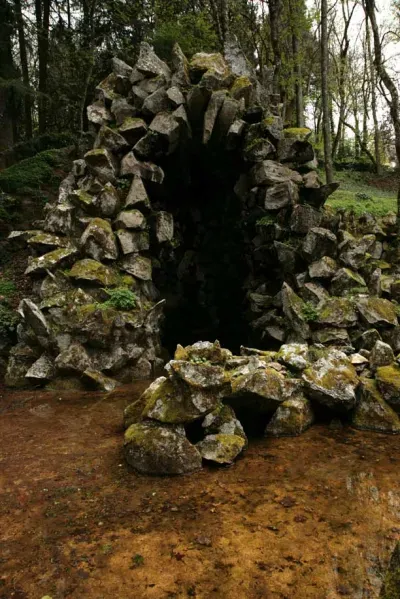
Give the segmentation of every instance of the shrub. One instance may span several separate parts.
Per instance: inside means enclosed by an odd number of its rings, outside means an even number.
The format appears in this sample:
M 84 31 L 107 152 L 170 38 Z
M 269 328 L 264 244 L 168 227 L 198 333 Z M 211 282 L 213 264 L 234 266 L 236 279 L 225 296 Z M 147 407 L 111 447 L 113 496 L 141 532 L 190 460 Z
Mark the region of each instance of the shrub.
M 163 22 L 157 28 L 153 39 L 153 43 L 156 53 L 163 59 L 169 60 L 174 43 L 177 41 L 185 55 L 189 58 L 197 52 L 210 52 L 215 51 L 218 47 L 218 39 L 207 17 L 203 12 L 197 14 L 187 14 L 182 16 L 177 19 Z
M 135 293 L 129 289 L 122 287 L 111 289 L 103 289 L 109 295 L 109 299 L 102 304 L 103 307 L 111 307 L 118 310 L 122 310 L 126 311 L 133 310 L 137 305 L 138 299 Z
M 15 284 L 11 281 L 6 280 L 4 279 L 0 279 L 0 296 L 10 297 L 16 290 Z
M 0 336 L 9 336 L 15 333 L 20 317 L 16 312 L 7 306 L 0 303 Z
M 319 314 L 317 310 L 314 305 L 309 302 L 305 302 L 302 312 L 303 318 L 308 322 L 316 321 L 318 319 L 319 315 Z

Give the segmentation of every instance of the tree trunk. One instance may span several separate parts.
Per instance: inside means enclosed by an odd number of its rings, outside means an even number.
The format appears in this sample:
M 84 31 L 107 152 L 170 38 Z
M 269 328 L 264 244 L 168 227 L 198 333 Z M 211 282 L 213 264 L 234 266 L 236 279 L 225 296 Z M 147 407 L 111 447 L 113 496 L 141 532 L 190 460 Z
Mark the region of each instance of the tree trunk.
M 376 75 L 373 60 L 371 44 L 371 38 L 369 22 L 367 18 L 366 23 L 366 41 L 368 57 L 369 72 L 371 84 L 371 103 L 372 115 L 374 126 L 374 146 L 376 169 L 377 174 L 380 175 L 382 171 L 381 158 L 381 145 L 379 124 L 377 114 L 377 105 L 376 82 Z
M 19 46 L 19 50 L 22 74 L 25 89 L 24 92 L 24 105 L 25 127 L 25 131 L 27 139 L 31 139 L 33 134 L 32 119 L 32 98 L 30 90 L 30 84 L 27 55 L 25 33 L 21 5 L 21 0 L 14 0 L 15 6 L 15 11 L 17 23 Z
M 280 83 L 282 58 L 281 55 L 281 47 L 280 36 L 282 16 L 282 0 L 268 0 L 269 11 L 270 29 L 271 45 L 273 50 L 275 71 L 274 74 L 274 93 L 280 93 L 281 89 Z
M 323 122 L 324 153 L 326 180 L 328 184 L 333 182 L 332 139 L 331 141 L 330 106 L 330 99 L 329 88 L 328 71 L 329 67 L 328 63 L 329 59 L 328 40 L 328 8 L 327 4 L 328 0 L 321 0 L 321 86 L 322 100 Z
M 6 0 L 0 0 L 0 79 L 4 80 L 0 88 L 0 151 L 8 148 L 12 146 L 15 140 L 15 124 L 13 121 L 13 100 L 14 102 L 12 87 L 6 84 L 7 80 L 11 80 L 17 77 L 13 62 L 11 38 L 13 28 L 11 11 Z
M 395 145 L 398 164 L 400 164 L 400 117 L 399 92 L 396 83 L 391 77 L 385 67 L 382 53 L 381 38 L 375 12 L 375 0 L 365 0 L 365 8 L 367 17 L 371 25 L 374 42 L 374 63 L 378 77 L 388 92 L 385 96 L 389 109 L 395 133 Z M 397 241 L 400 242 L 400 189 L 399 187 L 397 199 Z
M 52 0 L 35 0 L 35 11 L 37 31 L 39 70 L 39 82 L 38 89 L 39 93 L 38 102 L 39 130 L 39 134 L 43 134 L 46 130 L 47 112 L 47 86 L 48 64 L 49 36 L 50 6 Z

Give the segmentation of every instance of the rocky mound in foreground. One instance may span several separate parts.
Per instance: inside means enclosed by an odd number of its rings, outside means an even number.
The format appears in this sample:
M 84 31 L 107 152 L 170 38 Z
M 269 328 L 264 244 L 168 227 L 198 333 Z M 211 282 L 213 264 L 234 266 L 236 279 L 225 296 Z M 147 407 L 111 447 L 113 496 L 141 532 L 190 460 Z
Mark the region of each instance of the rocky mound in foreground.
M 144 393 L 141 399 L 127 407 L 124 414 L 125 431 L 125 454 L 127 462 L 139 472 L 149 474 L 184 474 L 200 469 L 203 460 L 220 464 L 230 464 L 246 449 L 248 441 L 239 417 L 244 416 L 247 426 L 265 424 L 265 436 L 297 436 L 310 427 L 321 414 L 332 419 L 344 419 L 357 429 L 394 434 L 400 434 L 400 367 L 389 345 L 378 339 L 366 349 L 346 353 L 335 348 L 330 349 L 323 346 L 294 343 L 284 345 L 276 352 L 263 351 L 242 347 L 240 356 L 235 356 L 217 342 L 199 342 L 187 347 L 178 346 L 174 358 L 166 365 L 166 375 L 155 380 Z M 141 417 L 137 419 L 137 406 L 145 404 Z

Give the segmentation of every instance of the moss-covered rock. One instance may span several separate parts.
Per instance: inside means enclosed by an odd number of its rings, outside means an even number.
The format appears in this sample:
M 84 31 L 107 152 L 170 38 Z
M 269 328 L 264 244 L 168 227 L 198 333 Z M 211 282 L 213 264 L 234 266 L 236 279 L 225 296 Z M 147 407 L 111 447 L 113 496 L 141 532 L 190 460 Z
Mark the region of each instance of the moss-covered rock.
M 125 433 L 124 450 L 126 461 L 137 471 L 144 474 L 167 475 L 185 474 L 200 469 L 202 464 L 200 452 L 187 440 L 183 427 L 170 425 L 147 422 L 132 424 Z
M 283 437 L 288 436 L 298 436 L 313 424 L 315 418 L 310 401 L 302 396 L 297 396 L 284 401 L 277 409 L 273 416 L 267 425 L 265 432 L 267 436 Z
M 367 288 L 366 283 L 363 277 L 358 273 L 348 268 L 342 268 L 337 271 L 331 282 L 331 293 L 337 296 L 341 296 L 350 294 L 354 290 L 360 291 L 360 289 L 365 292 L 368 292 Z
M 319 260 L 311 263 L 308 270 L 311 279 L 330 279 L 335 276 L 338 269 L 337 262 L 332 258 L 328 256 L 324 256 Z
M 24 274 L 41 274 L 47 271 L 51 271 L 58 267 L 58 268 L 69 262 L 72 258 L 78 254 L 78 250 L 74 247 L 62 247 L 38 257 L 31 259 L 27 268 Z
M 384 366 L 377 369 L 375 377 L 379 390 L 381 393 L 384 400 L 388 403 L 398 412 L 400 412 L 400 368 L 396 363 L 388 366 Z
M 386 299 L 376 297 L 360 298 L 356 304 L 358 310 L 363 321 L 369 325 L 376 326 L 374 325 L 386 326 L 390 325 L 395 327 L 398 323 L 397 314 L 395 305 Z
M 377 432 L 396 434 L 400 434 L 400 418 L 396 413 L 384 400 L 378 388 L 376 381 L 369 379 L 361 379 L 360 392 L 360 399 L 352 415 L 352 425 L 361 430 L 369 430 Z
M 304 370 L 309 365 L 308 356 L 308 344 L 292 343 L 288 344 L 282 345 L 277 355 L 277 359 L 281 362 L 287 366 L 296 370 Z
M 228 405 L 220 404 L 217 408 L 208 414 L 203 421 L 202 426 L 206 435 L 224 434 L 242 436 L 245 440 L 247 446 L 247 438 L 241 424 L 237 418 L 232 408 Z
M 306 306 L 304 302 L 293 290 L 290 286 L 284 283 L 282 287 L 282 299 L 283 311 L 287 319 L 290 326 L 299 337 L 305 340 L 309 338 L 311 334 L 310 328 L 307 322 L 305 314 Z
M 215 342 L 201 341 L 189 346 L 183 347 L 178 344 L 174 357 L 175 360 L 186 360 L 195 363 L 202 363 L 206 362 L 212 364 L 223 366 L 227 360 L 231 358 L 233 354 L 228 350 L 222 347 L 217 339 Z
M 221 464 L 231 464 L 242 451 L 245 447 L 245 441 L 243 437 L 232 434 L 216 434 L 206 436 L 202 441 L 196 444 L 196 447 L 200 453 L 203 459 Z
M 326 300 L 319 306 L 318 313 L 317 324 L 324 326 L 329 326 L 339 328 L 346 328 L 354 326 L 357 322 L 358 319 L 354 303 L 350 298 L 344 298 L 334 297 Z
M 303 376 L 308 395 L 323 405 L 335 411 L 347 411 L 353 408 L 356 403 L 356 391 L 359 381 L 355 368 L 345 354 L 337 350 L 331 350 L 326 355 L 318 360 L 309 368 L 304 371 Z
M 89 281 L 101 286 L 110 287 L 118 285 L 119 281 L 119 276 L 117 272 L 111 268 L 93 259 L 84 259 L 75 263 L 71 269 L 69 276 L 74 279 L 79 280 Z
M 225 402 L 233 407 L 234 411 L 239 408 L 249 409 L 264 414 L 272 413 L 287 397 L 285 397 L 285 376 L 272 368 L 267 368 L 253 371 L 232 379 L 232 394 L 224 398 Z
M 109 221 L 99 218 L 94 218 L 89 223 L 81 237 L 80 242 L 81 247 L 89 257 L 97 261 L 100 261 L 104 259 L 115 260 L 118 256 L 118 250 L 113 230 Z

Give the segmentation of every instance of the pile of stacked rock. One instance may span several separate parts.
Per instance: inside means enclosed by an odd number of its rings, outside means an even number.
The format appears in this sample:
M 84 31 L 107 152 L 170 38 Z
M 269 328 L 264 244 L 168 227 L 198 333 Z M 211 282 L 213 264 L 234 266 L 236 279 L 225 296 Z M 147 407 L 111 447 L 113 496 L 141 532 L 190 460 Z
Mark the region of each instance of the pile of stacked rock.
M 6 380 L 9 385 L 40 384 L 79 386 L 90 383 L 108 391 L 118 383 L 154 377 L 163 365 L 160 333 L 165 287 L 153 283 L 153 271 L 166 275 L 168 285 L 180 290 L 178 280 L 194 273 L 199 298 L 204 296 L 208 278 L 187 238 L 176 238 L 185 227 L 183 205 L 190 206 L 191 198 L 184 194 L 171 201 L 170 189 L 194 190 L 183 181 L 184 165 L 193 160 L 192 150 L 199 147 L 229 164 L 229 180 L 223 182 L 239 203 L 242 218 L 238 219 L 240 250 L 248 271 L 236 283 L 246 297 L 241 312 L 246 315 L 249 333 L 242 341 L 269 350 L 297 342 L 303 350 L 307 343 L 338 347 L 349 356 L 359 351 L 359 360 L 368 361 L 377 343 L 387 342 L 395 352 L 400 351 L 400 329 L 397 318 L 400 283 L 396 268 L 390 263 L 393 222 L 390 216 L 379 222 L 368 216 L 355 223 L 322 207 L 337 185 L 323 185 L 318 177 L 308 130 L 283 129 L 279 100 L 257 81 L 257 76 L 234 44 L 227 44 L 226 55 L 197 53 L 189 62 L 176 44 L 170 66 L 158 58 L 148 43 L 143 43 L 134 68 L 115 58 L 112 73 L 97 87 L 97 99 L 87 110 L 95 135 L 94 148 L 74 163 L 73 171 L 62 183 L 58 200 L 46 207 L 45 216 L 35 230 L 12 233 L 11 238 L 26 240 L 33 254 L 26 272 L 35 279 L 34 296 L 21 302 L 17 346 L 11 351 Z M 164 386 L 177 381 L 185 398 L 186 375 L 172 370 Z M 207 239 L 208 222 L 201 221 L 201 206 L 195 206 L 201 222 L 192 237 Z M 191 164 L 198 177 L 205 177 L 204 164 Z M 211 259 L 228 265 L 231 255 L 214 255 Z M 224 382 L 233 366 L 223 367 L 216 361 Z M 220 401 L 214 382 L 206 395 Z M 226 209 L 228 215 L 230 196 L 220 199 Z M 254 356 L 249 363 L 266 360 Z M 202 388 L 199 399 L 201 405 L 205 395 Z
M 185 348 L 178 346 L 174 359 L 166 365 L 166 376 L 156 379 L 139 400 L 126 408 L 124 416 L 125 424 L 125 455 L 128 462 L 139 472 L 151 474 L 182 474 L 200 469 L 203 460 L 220 464 L 231 464 L 247 447 L 246 435 L 238 418 L 239 414 L 251 414 L 254 421 L 264 422 L 266 436 L 297 436 L 314 423 L 316 413 L 323 413 L 333 419 L 344 419 L 356 428 L 391 434 L 400 434 L 400 368 L 389 345 L 371 337 L 372 351 L 346 353 L 335 348 L 295 343 L 282 345 L 278 352 L 270 352 L 241 347 L 241 356 L 234 356 L 229 350 L 221 348 L 219 343 L 199 342 Z M 191 427 L 194 422 L 199 423 L 202 433 L 198 442 L 191 442 Z

